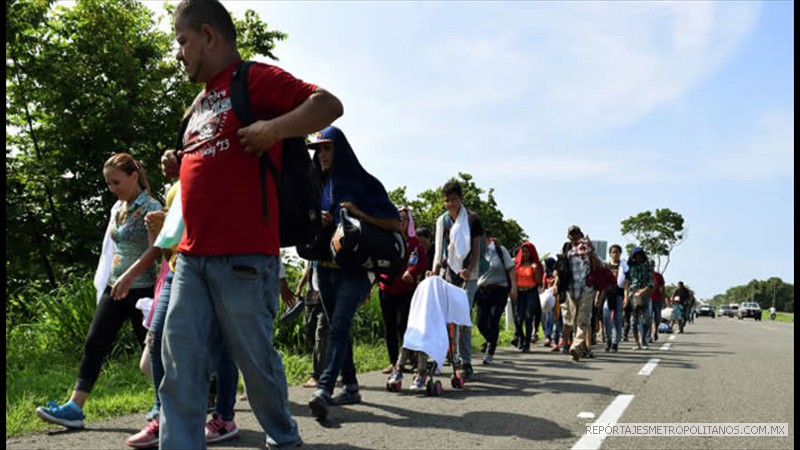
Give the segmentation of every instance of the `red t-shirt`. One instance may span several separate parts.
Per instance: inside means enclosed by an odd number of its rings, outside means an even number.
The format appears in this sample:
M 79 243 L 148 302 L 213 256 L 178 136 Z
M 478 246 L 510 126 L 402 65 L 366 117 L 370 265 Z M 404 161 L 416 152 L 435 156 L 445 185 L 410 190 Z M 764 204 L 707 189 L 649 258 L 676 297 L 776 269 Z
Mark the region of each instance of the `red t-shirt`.
M 388 282 L 381 278 L 380 289 L 390 295 L 398 295 L 415 291 L 417 284 L 416 280 L 427 270 L 429 264 L 426 252 L 420 240 L 416 237 L 408 237 L 406 244 L 406 254 L 403 269 L 399 272 Z M 416 265 L 409 270 L 408 265 L 410 256 L 415 248 L 418 253 L 418 261 Z M 414 283 L 408 284 L 402 280 L 402 276 L 407 269 L 414 279 Z
M 181 190 L 185 231 L 177 251 L 186 254 L 208 256 L 240 254 L 259 254 L 278 255 L 280 249 L 279 238 L 278 200 L 274 182 L 267 180 L 267 201 L 270 220 L 265 223 L 262 219 L 262 199 L 258 158 L 243 151 L 237 132 L 242 125 L 231 107 L 230 88 L 232 74 L 239 61 L 222 70 L 209 81 L 192 104 L 192 117 L 184 135 L 184 154 L 180 170 Z M 318 86 L 301 81 L 277 67 L 264 64 L 255 64 L 249 69 L 248 88 L 254 118 L 260 118 L 280 116 L 296 108 L 311 95 Z M 276 167 L 280 169 L 282 162 L 281 144 L 277 143 L 267 150 Z
M 652 290 L 651 297 L 652 301 L 657 302 L 663 301 L 663 297 L 662 293 L 665 286 L 665 281 L 662 274 L 654 271 L 652 275 L 654 284 Z

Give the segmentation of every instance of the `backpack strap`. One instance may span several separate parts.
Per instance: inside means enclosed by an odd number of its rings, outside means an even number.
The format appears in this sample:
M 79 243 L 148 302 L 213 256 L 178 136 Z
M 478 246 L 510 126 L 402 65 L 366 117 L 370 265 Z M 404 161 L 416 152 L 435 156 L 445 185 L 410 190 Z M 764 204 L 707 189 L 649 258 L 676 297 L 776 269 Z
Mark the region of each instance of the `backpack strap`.
M 188 126 L 188 124 L 192 115 L 193 114 L 189 113 L 180 121 L 176 142 L 174 148 L 176 150 L 183 150 L 184 146 L 184 135 Z
M 251 67 L 254 63 L 251 61 L 243 61 L 233 72 L 230 89 L 231 106 L 234 112 L 241 122 L 242 126 L 248 126 L 256 121 L 253 116 L 248 87 L 248 75 Z M 267 202 L 267 181 L 266 172 L 269 171 L 275 181 L 276 189 L 280 188 L 279 187 L 277 171 L 273 163 L 266 150 L 259 156 L 259 168 L 262 199 L 262 222 L 266 224 L 270 220 Z

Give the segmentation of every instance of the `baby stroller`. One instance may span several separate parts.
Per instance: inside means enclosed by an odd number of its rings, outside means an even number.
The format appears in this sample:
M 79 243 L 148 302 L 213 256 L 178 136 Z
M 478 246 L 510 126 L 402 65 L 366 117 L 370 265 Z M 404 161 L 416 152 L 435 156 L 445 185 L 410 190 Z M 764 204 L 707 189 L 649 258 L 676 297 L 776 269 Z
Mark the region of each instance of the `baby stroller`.
M 387 381 L 386 387 L 389 392 L 400 392 L 402 385 L 402 362 L 409 351 L 421 352 L 429 357 L 425 365 L 426 369 L 425 391 L 428 396 L 440 396 L 443 390 L 441 382 L 433 379 L 443 365 L 448 349 L 453 353 L 455 344 L 454 336 L 447 325 L 472 326 L 468 299 L 465 290 L 446 282 L 440 276 L 431 276 L 422 281 L 415 290 L 411 303 L 407 328 L 403 340 L 403 349 L 395 370 Z M 453 373 L 451 377 L 451 387 L 458 389 L 464 388 L 465 378 L 459 366 L 453 363 Z

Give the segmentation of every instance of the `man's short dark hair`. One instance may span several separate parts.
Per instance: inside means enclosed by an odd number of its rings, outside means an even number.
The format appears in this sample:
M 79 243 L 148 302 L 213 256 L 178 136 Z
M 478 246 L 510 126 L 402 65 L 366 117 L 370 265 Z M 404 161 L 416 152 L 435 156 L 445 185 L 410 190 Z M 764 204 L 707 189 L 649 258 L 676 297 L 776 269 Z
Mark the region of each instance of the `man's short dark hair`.
M 622 248 L 620 245 L 616 244 L 612 244 L 609 249 L 609 253 L 615 249 L 615 248 L 619 250 L 620 253 L 622 253 Z
M 459 198 L 463 198 L 462 191 L 460 183 L 454 180 L 450 180 L 443 186 L 442 191 L 443 196 L 447 197 L 452 194 L 456 194 Z
M 235 27 L 232 19 L 229 13 L 224 6 L 218 0 L 184 0 L 175 8 L 174 17 L 186 22 L 190 28 L 197 31 L 200 30 L 203 24 L 207 24 L 219 32 L 226 40 L 235 45 L 237 37 Z
M 416 230 L 416 235 L 419 237 L 427 238 L 428 240 L 432 239 L 432 234 L 430 230 L 424 227 L 421 227 Z

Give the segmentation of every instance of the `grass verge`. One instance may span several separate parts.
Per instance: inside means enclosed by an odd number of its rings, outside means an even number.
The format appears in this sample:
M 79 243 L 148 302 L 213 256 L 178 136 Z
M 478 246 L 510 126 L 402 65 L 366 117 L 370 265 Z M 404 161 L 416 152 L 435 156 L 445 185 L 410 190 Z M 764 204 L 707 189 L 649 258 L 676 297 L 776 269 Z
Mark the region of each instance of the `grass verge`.
M 62 403 L 68 399 L 77 374 L 79 360 L 69 360 L 57 354 L 44 351 L 23 360 L 12 357 L 7 360 L 6 391 L 6 439 L 21 434 L 42 431 L 56 427 L 41 420 L 35 414 L 35 408 L 51 400 Z M 139 356 L 130 355 L 114 360 L 107 361 L 85 409 L 88 423 L 94 422 L 122 415 L 140 413 L 144 425 L 145 414 L 152 407 L 154 395 L 152 381 L 144 376 L 138 368 Z M 376 370 L 385 367 L 386 351 L 383 342 L 375 344 L 361 344 L 354 347 L 357 370 L 361 372 Z M 297 385 L 305 381 L 311 372 L 311 356 L 288 354 L 281 352 L 289 385 Z M 240 391 L 242 386 L 240 377 Z

